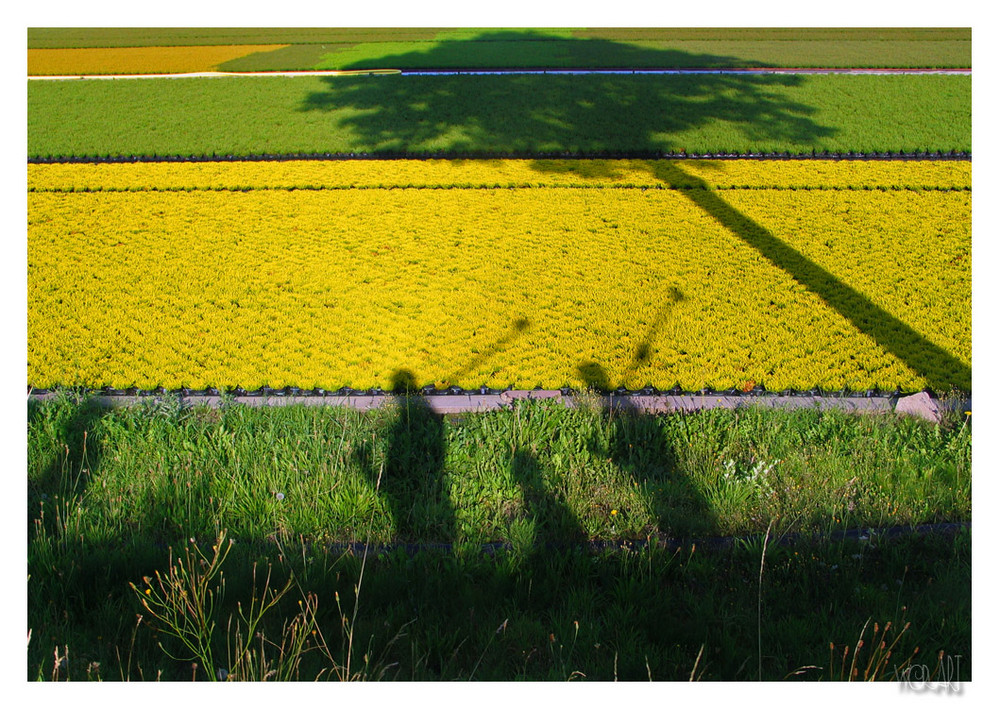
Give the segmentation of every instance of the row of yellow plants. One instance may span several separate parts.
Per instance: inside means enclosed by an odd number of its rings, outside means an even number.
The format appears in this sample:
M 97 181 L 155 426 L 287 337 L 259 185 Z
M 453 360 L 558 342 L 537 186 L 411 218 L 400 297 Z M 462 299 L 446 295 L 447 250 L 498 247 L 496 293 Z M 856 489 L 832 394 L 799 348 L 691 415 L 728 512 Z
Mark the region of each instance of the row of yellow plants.
M 128 47 L 47 49 L 27 49 L 28 76 L 42 76 L 186 73 L 216 71 L 219 65 L 250 54 L 278 50 L 288 45 L 222 45 L 218 46 Z
M 744 160 L 353 160 L 315 160 L 166 163 L 50 164 L 32 165 L 28 173 L 28 190 L 173 189 L 209 189 L 427 187 L 450 186 L 473 187 L 691 187 L 726 188 L 879 189 L 971 189 L 971 162 L 962 161 L 798 160 L 766 161 Z
M 864 329 L 805 278 L 774 262 L 732 220 L 733 214 L 801 256 L 810 269 L 826 270 L 845 293 L 858 293 L 963 367 L 971 361 L 970 195 L 967 163 L 663 162 L 566 161 L 334 162 L 29 166 L 28 382 L 37 388 L 58 385 L 165 387 L 390 387 L 399 369 L 412 372 L 418 384 L 531 388 L 587 385 L 697 389 L 763 385 L 770 389 L 970 386 L 950 364 L 921 373 Z M 920 186 L 943 190 L 719 190 L 709 204 L 688 190 L 656 189 L 658 179 L 706 187 L 756 180 L 758 186 Z M 288 187 L 303 179 L 316 186 L 416 184 L 495 184 L 529 179 L 535 187 L 426 190 L 396 188 L 218 191 L 219 186 Z M 65 192 L 65 188 L 197 187 L 180 192 Z

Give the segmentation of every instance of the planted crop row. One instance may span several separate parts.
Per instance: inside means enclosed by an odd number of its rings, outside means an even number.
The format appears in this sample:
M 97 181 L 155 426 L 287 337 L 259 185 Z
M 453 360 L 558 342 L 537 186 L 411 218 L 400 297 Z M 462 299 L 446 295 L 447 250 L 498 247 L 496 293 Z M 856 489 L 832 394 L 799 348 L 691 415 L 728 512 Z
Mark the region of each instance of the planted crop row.
M 364 170 L 426 170 L 488 181 L 490 174 L 531 172 L 544 185 L 530 189 L 425 190 L 385 189 L 29 193 L 29 384 L 39 387 L 70 385 L 154 388 L 208 387 L 392 388 L 403 372 L 417 385 L 513 387 L 559 386 L 725 388 L 759 384 L 771 389 L 970 388 L 970 192 L 966 191 L 711 190 L 701 173 L 727 183 L 725 171 L 754 167 L 763 183 L 806 179 L 791 163 L 775 163 L 776 174 L 765 178 L 763 165 L 652 163 L 551 165 L 543 175 L 527 161 L 511 165 L 370 163 L 217 165 L 29 166 L 30 184 L 80 183 L 141 181 L 182 184 L 185 168 L 192 183 L 247 179 L 241 171 L 255 169 L 257 187 L 300 177 L 283 171 L 327 169 L 330 183 L 362 182 Z M 633 171 L 645 182 L 700 185 L 707 189 L 545 188 L 544 181 L 612 181 Z M 968 181 L 968 164 L 877 164 L 873 172 L 911 167 L 922 185 L 936 176 L 946 187 Z M 859 163 L 827 165 L 846 180 Z
M 169 46 L 163 47 L 82 48 L 74 49 L 28 49 L 28 76 L 172 73 L 200 72 L 216 70 L 219 66 L 249 54 L 274 51 L 284 45 L 267 44 L 263 45 L 235 45 L 184 47 Z
M 175 73 L 217 70 L 235 72 L 382 69 L 644 68 L 851 67 L 967 68 L 971 66 L 971 42 L 967 41 L 739 41 L 641 41 L 622 43 L 599 40 L 560 39 L 542 36 L 533 40 L 501 33 L 474 40 L 446 40 L 439 42 L 372 42 L 336 45 L 304 44 L 230 45 L 215 46 L 28 49 L 28 76 Z
M 432 42 L 444 40 L 472 40 L 487 33 L 497 33 L 496 29 L 457 28 L 443 29 L 417 27 L 405 28 L 346 28 L 242 27 L 238 28 L 90 27 L 27 28 L 28 49 L 52 48 L 175 46 L 267 44 L 271 43 L 340 45 L 367 42 Z M 526 38 L 539 35 L 549 38 L 604 40 L 618 42 L 667 40 L 816 41 L 919 41 L 924 42 L 971 41 L 971 28 L 903 28 L 899 27 L 863 28 L 661 28 L 645 28 L 543 29 L 507 29 L 502 31 Z
M 520 76 L 362 77 L 288 77 L 61 81 L 28 82 L 28 157 L 115 156 L 185 156 L 342 153 L 396 155 L 400 153 L 494 155 L 517 153 L 564 153 L 592 157 L 604 153 L 774 153 L 971 151 L 971 76 L 776 76 L 689 75 L 681 76 Z
M 385 188 L 400 187 L 560 187 L 765 189 L 971 189 L 971 163 L 964 161 L 785 161 L 763 162 L 748 160 L 666 162 L 653 160 L 494 160 L 472 161 L 428 160 L 397 160 L 389 161 L 296 161 L 261 163 L 232 162 L 103 164 L 89 165 L 63 164 L 32 165 L 28 171 L 28 191 L 167 189 Z M 665 170 L 672 166 L 682 166 L 682 170 Z
M 434 43 L 396 42 L 364 43 L 328 50 L 311 45 L 311 53 L 299 47 L 240 57 L 223 66 L 230 71 L 262 71 L 298 68 L 331 69 L 350 69 L 567 68 L 736 68 L 759 67 L 971 67 L 971 41 L 953 41 L 781 40 L 777 41 L 755 40 L 637 40 L 624 42 L 595 39 L 558 39 L 541 34 L 527 40 L 518 34 L 500 31 L 484 34 L 472 40 L 442 40 Z
M 402 151 L 388 151 L 375 154 L 363 152 L 337 153 L 328 152 L 300 153 L 261 153 L 241 155 L 228 154 L 176 155 L 32 156 L 26 162 L 32 165 L 75 164 L 79 165 L 149 163 L 262 162 L 373 160 L 444 160 L 448 161 L 545 160 L 631 161 L 638 160 L 697 160 L 720 161 L 740 160 L 763 161 L 811 160 L 820 161 L 969 161 L 972 153 L 958 150 L 909 152 L 893 151 L 858 151 L 836 152 L 824 151 L 747 153 L 715 152 L 689 153 L 685 151 L 626 151 L 602 150 L 593 154 L 565 151 L 509 151 L 494 153 L 479 151 L 450 151 L 434 153 Z
M 188 50 L 192 60 L 221 46 L 272 45 L 254 52 L 234 52 L 219 68 L 229 71 L 256 71 L 377 68 L 502 68 L 525 67 L 570 68 L 639 68 L 784 66 L 869 67 L 971 67 L 971 32 L 967 30 L 876 30 L 838 29 L 677 31 L 666 29 L 581 31 L 516 29 L 404 30 L 353 29 L 337 30 L 283 28 L 234 30 L 222 28 L 176 30 L 75 28 L 29 29 L 29 74 L 138 73 L 205 70 L 216 67 L 216 62 L 203 62 L 200 69 L 172 69 L 165 56 Z

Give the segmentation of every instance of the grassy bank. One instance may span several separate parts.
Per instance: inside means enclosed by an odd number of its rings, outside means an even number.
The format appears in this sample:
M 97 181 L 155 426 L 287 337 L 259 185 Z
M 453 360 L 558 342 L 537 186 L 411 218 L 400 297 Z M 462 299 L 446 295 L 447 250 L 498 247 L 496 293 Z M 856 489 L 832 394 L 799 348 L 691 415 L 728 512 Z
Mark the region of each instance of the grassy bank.
M 222 527 L 239 539 L 264 539 L 274 536 L 332 541 L 423 542 L 560 541 L 751 534 L 764 531 L 769 520 L 783 520 L 789 531 L 828 532 L 843 528 L 967 520 L 969 516 L 971 436 L 963 421 L 935 427 L 916 421 L 828 412 L 706 411 L 694 415 L 648 416 L 534 402 L 500 412 L 469 414 L 453 422 L 432 413 L 419 399 L 403 399 L 374 412 L 308 407 L 192 409 L 169 403 L 104 412 L 66 400 L 34 405 L 29 415 L 29 505 L 33 515 L 67 505 L 85 538 L 116 539 L 136 531 L 157 542 L 211 537 Z
M 899 680 L 909 667 L 939 681 L 971 679 L 971 540 L 962 535 L 777 546 L 762 534 L 725 552 L 690 546 L 680 550 L 522 552 L 430 551 L 362 555 L 329 554 L 292 542 L 263 549 L 236 542 L 223 563 L 211 567 L 186 556 L 182 542 L 171 550 L 115 541 L 96 546 L 68 538 L 45 549 L 36 538 L 29 589 L 28 677 L 47 680 L 285 680 L 690 680 Z M 204 627 L 184 629 L 168 619 L 182 589 L 198 589 L 213 591 L 213 604 L 195 603 L 207 612 Z M 178 560 L 199 574 L 189 579 L 175 567 Z M 204 543 L 200 552 L 211 562 L 214 552 Z M 271 608 L 254 613 L 286 590 Z M 958 665 L 947 677 L 949 658 Z
M 669 76 L 528 76 L 224 78 L 103 81 L 28 82 L 28 157 L 166 155 L 190 156 L 315 153 L 440 154 L 568 153 L 597 156 L 613 153 L 714 152 L 970 151 L 971 76 L 741 76 L 719 75 Z
M 428 679 L 614 679 L 781 679 L 810 664 L 797 678 L 843 678 L 849 673 L 858 636 L 904 632 L 893 662 L 935 664 L 938 651 L 970 658 L 970 541 L 966 533 L 955 536 L 830 538 L 839 530 L 970 518 L 970 434 L 967 418 L 959 414 L 938 426 L 906 419 L 812 412 L 708 411 L 686 416 L 643 416 L 530 404 L 503 411 L 440 420 L 410 400 L 374 413 L 317 408 L 183 408 L 172 404 L 105 411 L 68 397 L 29 408 L 29 676 L 51 678 L 205 679 L 208 663 L 242 678 L 263 675 Z M 182 588 L 210 590 L 222 579 L 205 626 L 180 632 L 199 652 L 189 654 L 164 617 Z M 687 539 L 721 534 L 743 537 L 722 550 L 698 544 L 598 551 L 572 543 L 667 536 Z M 221 529 L 236 543 L 223 562 L 168 571 L 194 539 L 207 557 Z M 343 541 L 419 543 L 378 554 L 335 553 Z M 288 582 L 292 586 L 256 624 L 250 597 L 264 604 Z M 890 678 L 893 664 L 867 655 L 860 664 Z M 257 629 L 272 642 L 241 652 L 236 637 L 253 638 Z M 796 531 L 820 536 L 777 545 L 776 536 Z M 485 555 L 480 543 L 496 541 L 505 548 Z M 192 569 L 210 577 L 198 588 Z

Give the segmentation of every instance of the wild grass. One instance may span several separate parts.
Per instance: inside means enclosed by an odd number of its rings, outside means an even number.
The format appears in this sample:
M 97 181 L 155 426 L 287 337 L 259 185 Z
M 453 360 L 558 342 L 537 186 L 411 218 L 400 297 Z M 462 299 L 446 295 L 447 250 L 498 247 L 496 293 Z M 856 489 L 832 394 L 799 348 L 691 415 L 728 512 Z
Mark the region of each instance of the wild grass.
M 537 541 L 664 538 L 754 534 L 772 519 L 794 521 L 790 531 L 810 533 L 865 526 L 909 525 L 969 519 L 971 434 L 965 422 L 937 426 L 914 420 L 807 410 L 783 413 L 752 409 L 652 416 L 541 402 L 521 403 L 505 411 L 467 414 L 452 420 L 433 414 L 418 398 L 399 397 L 384 408 L 365 413 L 347 409 L 298 407 L 185 407 L 176 400 L 104 412 L 67 398 L 33 406 L 29 418 L 29 501 L 34 515 L 89 536 L 113 538 L 137 528 L 165 543 L 190 537 L 209 540 L 222 527 L 237 539 L 298 538 L 328 541 L 488 543 L 523 538 L 530 530 Z
M 29 677 L 43 679 L 376 678 L 387 679 L 689 679 L 842 677 L 828 659 L 830 646 L 854 645 L 867 619 L 898 629 L 911 622 L 896 651 L 932 667 L 939 651 L 969 658 L 969 536 L 831 538 L 827 533 L 858 527 L 969 519 L 970 426 L 962 415 L 941 424 L 830 413 L 703 412 L 695 415 L 654 417 L 533 404 L 441 421 L 409 402 L 371 413 L 319 408 L 189 408 L 174 402 L 108 411 L 67 397 L 29 407 Z M 698 536 L 741 534 L 735 544 L 716 550 Z M 881 677 L 894 669 L 884 656 L 862 660 Z M 613 541 L 648 535 L 653 544 L 629 547 Z M 659 535 L 690 539 L 679 546 L 655 545 Z M 780 535 L 791 531 L 819 534 L 793 543 Z M 613 542 L 595 550 L 570 544 L 589 540 Z

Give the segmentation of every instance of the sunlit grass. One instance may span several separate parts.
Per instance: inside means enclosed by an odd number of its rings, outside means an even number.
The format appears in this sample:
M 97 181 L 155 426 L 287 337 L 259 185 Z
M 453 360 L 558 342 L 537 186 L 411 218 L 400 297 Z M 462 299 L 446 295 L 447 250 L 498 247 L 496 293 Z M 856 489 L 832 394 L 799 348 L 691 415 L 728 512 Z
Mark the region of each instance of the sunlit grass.
M 188 536 L 205 537 L 224 527 L 237 539 L 298 538 L 332 541 L 510 541 L 529 520 L 538 541 L 704 536 L 753 533 L 773 519 L 787 520 L 791 530 L 823 532 L 841 528 L 965 520 L 970 514 L 970 433 L 963 423 L 936 427 L 917 421 L 813 411 L 782 413 L 753 410 L 655 416 L 615 414 L 548 403 L 521 404 L 508 411 L 464 415 L 459 422 L 443 419 L 404 397 L 386 408 L 367 413 L 333 408 L 228 406 L 220 410 L 161 405 L 100 412 L 61 401 L 33 406 L 29 427 L 30 456 L 29 483 L 34 515 L 46 510 L 86 537 L 111 538 L 137 529 L 163 542 Z
M 852 647 L 868 620 L 912 625 L 899 646 L 904 657 L 921 648 L 914 662 L 933 663 L 938 651 L 970 657 L 968 536 L 830 538 L 848 528 L 969 520 L 971 439 L 966 416 L 951 415 L 939 426 L 913 420 L 826 412 L 708 411 L 690 415 L 641 416 L 537 403 L 449 420 L 437 419 L 412 402 L 369 413 L 323 408 L 182 408 L 173 403 L 109 411 L 65 398 L 29 408 L 29 676 L 48 679 L 205 679 L 217 670 L 170 660 L 165 651 L 183 659 L 185 649 L 139 603 L 154 576 L 196 541 L 205 552 L 221 531 L 235 543 L 221 572 L 227 588 L 199 635 L 221 669 L 237 678 L 265 674 L 282 657 L 301 679 L 341 676 L 399 679 L 645 679 L 781 679 L 808 665 L 807 677 L 841 677 L 827 662 L 829 644 Z M 244 627 L 227 618 L 254 599 L 261 603 L 290 582 L 292 587 L 259 626 L 268 641 L 309 641 L 302 653 L 263 644 L 236 666 L 225 640 Z M 667 535 L 682 538 L 678 547 L 589 552 L 573 542 Z M 403 547 L 364 555 L 360 543 L 423 541 L 423 552 Z M 741 534 L 729 549 L 717 551 L 702 536 Z M 777 540 L 788 531 L 808 534 L 796 545 Z M 355 551 L 342 556 L 334 542 L 357 540 Z M 323 637 L 288 635 L 292 622 Z M 484 556 L 480 542 L 502 542 L 505 547 Z M 435 551 L 436 542 L 455 542 L 451 550 Z

